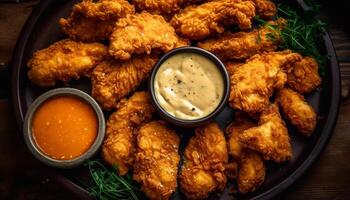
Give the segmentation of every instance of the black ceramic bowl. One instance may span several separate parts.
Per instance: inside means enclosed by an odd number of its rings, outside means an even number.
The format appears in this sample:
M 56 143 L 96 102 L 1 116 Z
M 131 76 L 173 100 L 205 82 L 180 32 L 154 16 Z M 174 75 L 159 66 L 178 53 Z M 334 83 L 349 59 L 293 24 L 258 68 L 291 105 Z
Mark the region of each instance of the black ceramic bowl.
M 163 118 L 170 123 L 177 126 L 186 127 L 193 127 L 201 125 L 211 120 L 221 112 L 225 105 L 228 99 L 230 92 L 230 79 L 227 71 L 224 64 L 213 54 L 203 49 L 196 47 L 180 47 L 182 48 L 177 48 L 167 53 L 159 59 L 152 72 L 149 81 L 149 89 L 153 103 L 162 118 Z M 162 107 L 157 100 L 155 93 L 154 84 L 155 77 L 161 65 L 169 58 L 180 53 L 193 53 L 201 55 L 207 58 L 213 62 L 217 67 L 221 73 L 223 78 L 224 84 L 224 91 L 223 96 L 220 102 L 214 111 L 208 115 L 202 118 L 190 120 L 181 119 L 174 116 L 170 114 L 164 109 Z

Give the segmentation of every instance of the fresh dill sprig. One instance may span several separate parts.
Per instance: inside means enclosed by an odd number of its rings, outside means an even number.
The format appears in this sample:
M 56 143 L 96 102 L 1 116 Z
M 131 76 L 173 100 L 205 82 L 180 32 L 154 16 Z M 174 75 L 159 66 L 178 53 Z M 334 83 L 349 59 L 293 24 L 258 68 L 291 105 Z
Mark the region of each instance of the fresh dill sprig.
M 320 20 L 316 18 L 307 17 L 309 19 L 304 19 L 294 10 L 288 6 L 279 4 L 278 7 L 278 16 L 283 17 L 287 19 L 287 25 L 281 32 L 281 36 L 283 41 L 281 44 L 281 48 L 288 48 L 301 53 L 305 55 L 314 57 L 319 63 L 320 65 L 324 65 L 327 59 L 320 53 L 319 48 L 320 35 L 326 31 L 326 24 Z
M 104 165 L 97 161 L 87 161 L 86 165 L 88 166 L 92 180 L 94 185 L 91 187 L 89 189 L 90 194 L 97 199 L 104 200 L 114 199 L 117 200 L 138 200 L 139 189 L 134 185 L 132 180 L 130 176 L 123 177 L 118 175 L 116 168 L 111 169 L 107 169 Z
M 258 24 L 267 26 L 271 29 L 279 32 L 282 41 L 279 46 L 282 49 L 290 49 L 295 52 L 297 52 L 305 56 L 310 56 L 316 59 L 320 66 L 320 72 L 323 76 L 325 72 L 324 66 L 327 60 L 327 57 L 321 54 L 319 50 L 320 48 L 319 42 L 322 34 L 326 31 L 326 24 L 314 16 L 315 12 L 309 12 L 310 16 L 306 17 L 302 17 L 298 12 L 289 6 L 280 4 L 276 7 L 278 7 L 278 11 L 277 18 L 281 17 L 287 20 L 286 26 L 281 30 L 277 30 L 274 26 L 267 23 L 268 22 L 257 17 L 255 19 L 258 23 Z M 271 34 L 266 37 L 273 41 L 277 38 L 272 34 Z

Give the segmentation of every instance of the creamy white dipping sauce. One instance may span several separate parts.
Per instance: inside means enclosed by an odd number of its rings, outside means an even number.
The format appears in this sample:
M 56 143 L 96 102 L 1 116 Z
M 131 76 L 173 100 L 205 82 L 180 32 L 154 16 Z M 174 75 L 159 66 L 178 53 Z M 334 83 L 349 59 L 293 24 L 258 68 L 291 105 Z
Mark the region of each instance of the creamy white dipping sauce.
M 217 66 L 209 59 L 199 54 L 193 53 L 179 53 L 169 58 L 162 63 L 157 72 L 154 81 L 154 90 L 156 98 L 161 107 L 171 115 L 181 119 L 190 120 L 203 118 L 213 112 L 219 105 L 222 99 L 224 91 L 224 81 L 221 73 Z

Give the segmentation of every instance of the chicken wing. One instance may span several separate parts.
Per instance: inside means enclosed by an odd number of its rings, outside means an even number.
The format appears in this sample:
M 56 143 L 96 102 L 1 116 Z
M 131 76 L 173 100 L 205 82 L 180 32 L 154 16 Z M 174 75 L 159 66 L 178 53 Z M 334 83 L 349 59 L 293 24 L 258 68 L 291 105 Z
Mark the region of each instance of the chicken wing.
M 35 52 L 28 63 L 29 70 L 28 74 L 29 78 L 33 84 L 43 87 L 55 86 L 57 80 L 67 82 L 73 79 L 78 79 L 82 76 L 90 77 L 92 71 L 98 63 L 102 61 L 108 54 L 107 48 L 103 45 L 98 43 L 85 43 L 77 42 L 67 39 L 56 42 L 45 49 L 43 49 Z
M 162 15 L 165 19 L 169 19 L 173 16 L 172 15 L 176 13 L 180 10 L 181 6 L 182 0 L 132 0 L 133 5 L 140 11 L 148 11 L 149 13 Z
M 151 199 L 156 199 L 160 200 L 164 199 L 168 199 L 175 190 L 177 186 L 177 175 L 180 158 L 178 151 L 180 139 L 173 129 L 168 128 L 164 122 L 160 121 L 152 121 L 141 126 L 137 134 L 137 151 L 136 149 L 133 179 L 140 183 L 145 194 Z
M 291 89 L 284 88 L 279 90 L 277 95 L 276 100 L 283 112 L 286 117 L 297 129 L 300 133 L 306 136 L 311 136 L 312 132 L 313 133 L 317 123 L 316 118 L 317 116 L 313 108 L 306 102 L 304 97 Z
M 252 151 L 241 146 L 238 138 L 244 131 L 248 129 L 256 126 L 248 117 L 241 113 L 238 113 L 236 116 L 234 121 L 227 127 L 226 132 L 228 135 L 228 144 L 229 154 L 235 158 L 238 162 L 238 173 L 237 180 L 238 188 L 239 192 L 244 194 L 246 193 L 255 191 L 264 181 L 265 175 L 265 167 L 264 162 L 260 155 Z
M 125 175 L 132 166 L 133 165 L 134 157 L 133 156 L 135 149 L 134 145 L 136 136 L 134 135 L 134 131 L 143 123 L 151 120 L 154 109 L 150 100 L 150 98 L 146 92 L 135 92 L 128 100 L 126 99 L 121 100 L 118 105 L 118 110 L 112 114 L 110 116 L 107 122 L 106 137 L 102 147 L 102 155 L 105 161 L 110 164 L 117 166 L 119 175 Z
M 283 27 L 285 23 L 284 19 L 280 18 L 280 20 L 268 22 L 269 26 L 263 26 L 250 32 L 240 32 L 234 33 L 226 32 L 222 34 L 217 37 L 206 40 L 198 43 L 198 47 L 205 49 L 213 53 L 218 56 L 221 60 L 236 59 L 245 59 L 250 57 L 256 54 L 260 54 L 264 52 L 270 52 L 276 50 L 281 40 L 280 35 L 280 31 Z M 276 26 L 273 30 L 271 26 Z
M 251 28 L 252 19 L 255 15 L 255 10 L 254 3 L 250 1 L 224 0 L 220 1 L 215 1 L 193 6 L 188 6 L 178 14 L 173 17 L 170 22 L 173 27 L 175 27 L 176 32 L 181 36 L 191 39 L 196 39 L 198 40 L 217 33 L 221 33 L 224 31 L 224 27 L 233 24 L 237 24 L 240 29 L 247 29 Z
M 231 107 L 237 109 L 252 113 L 261 112 L 269 105 L 269 99 L 272 94 L 274 88 L 278 89 L 283 87 L 287 79 L 287 77 L 282 68 L 284 65 L 291 64 L 301 59 L 300 55 L 287 50 L 286 51 L 265 53 L 260 55 L 256 55 L 247 60 L 246 63 L 238 67 L 231 76 L 231 91 L 229 101 Z
M 289 87 L 298 92 L 303 94 L 308 93 L 316 89 L 321 83 L 321 78 L 318 72 L 318 65 L 314 58 L 308 57 L 306 57 L 292 65 L 290 65 L 290 69 L 288 70 L 287 83 Z
M 202 199 L 208 196 L 211 192 L 224 189 L 226 184 L 225 167 L 228 162 L 228 154 L 224 135 L 216 123 L 211 123 L 196 129 L 195 134 L 190 140 L 188 145 L 185 150 L 184 157 L 184 162 L 179 178 L 179 182 L 182 192 L 190 199 Z
M 157 57 L 150 55 L 152 56 L 145 55 L 147 56 L 136 56 L 130 60 L 125 62 L 120 62 L 112 59 L 106 60 L 99 64 L 94 70 L 92 74 L 92 95 L 98 102 L 103 109 L 108 110 L 115 108 L 118 101 L 135 90 L 139 86 L 141 82 L 147 79 L 154 65 L 157 61 Z
M 287 129 L 284 122 L 281 118 L 277 106 L 271 103 L 261 114 L 258 127 L 254 127 L 246 130 L 241 134 L 239 136 L 239 142 L 243 144 L 243 146 L 252 150 L 258 151 L 262 155 L 265 160 L 271 160 L 280 163 L 284 161 L 290 160 L 292 156 L 292 150 L 290 140 Z
M 71 14 L 67 19 L 61 18 L 59 22 L 63 30 L 71 39 L 80 41 L 89 42 L 93 42 L 102 40 L 107 39 L 112 32 L 116 22 L 119 18 L 124 17 L 128 14 L 132 14 L 136 12 L 134 8 L 127 0 L 101 0 L 97 2 L 90 0 L 84 0 L 84 1 L 75 5 Z
M 113 33 L 111 34 L 110 41 L 109 53 L 117 59 L 126 60 L 130 59 L 132 54 L 138 54 L 145 53 L 150 54 L 153 49 L 160 50 L 164 52 L 170 51 L 174 48 L 188 45 L 188 41 L 180 38 L 175 32 L 174 28 L 167 23 L 162 16 L 158 15 L 153 15 L 146 12 L 142 12 L 141 14 L 129 15 L 125 18 L 119 20 L 117 23 Z

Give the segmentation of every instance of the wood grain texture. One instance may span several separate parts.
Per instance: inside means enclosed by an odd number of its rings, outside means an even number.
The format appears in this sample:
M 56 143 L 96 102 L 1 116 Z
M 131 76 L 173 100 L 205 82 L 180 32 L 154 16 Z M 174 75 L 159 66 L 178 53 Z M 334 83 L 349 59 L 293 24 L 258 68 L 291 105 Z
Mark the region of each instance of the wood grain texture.
M 283 194 L 275 199 L 297 200 L 316 199 L 335 199 L 340 200 L 350 196 L 346 191 L 350 190 L 350 105 L 349 94 L 348 94 L 350 83 L 350 34 L 345 32 L 338 26 L 334 20 L 330 24 L 329 31 L 337 53 L 340 63 L 342 79 L 342 91 L 343 101 L 341 105 L 340 112 L 336 127 L 332 137 L 327 147 L 320 157 L 304 176 L 299 180 Z M 45 177 L 36 178 L 29 177 L 23 182 L 21 171 L 16 171 L 14 166 L 21 166 L 21 168 L 41 170 L 45 167 L 35 160 L 26 149 L 21 134 L 17 132 L 15 121 L 12 115 L 11 104 L 10 100 L 0 100 L 0 199 L 65 199 L 73 199 L 73 196 L 67 192 L 60 192 L 60 186 L 56 183 L 52 183 L 49 178 Z M 6 62 L 10 59 L 16 40 L 25 20 L 31 12 L 31 8 L 39 1 L 29 1 L 29 2 L 18 4 L 0 4 L 0 63 Z M 323 17 L 327 19 L 326 13 Z

